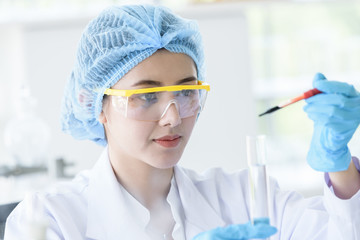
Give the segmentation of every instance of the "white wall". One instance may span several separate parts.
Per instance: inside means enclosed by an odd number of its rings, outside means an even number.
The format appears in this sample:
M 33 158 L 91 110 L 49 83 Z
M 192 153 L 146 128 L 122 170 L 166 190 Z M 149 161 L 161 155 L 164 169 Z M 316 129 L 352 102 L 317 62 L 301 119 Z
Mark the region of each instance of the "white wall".
M 228 170 L 232 170 L 246 167 L 245 138 L 247 134 L 255 134 L 256 130 L 255 117 L 256 117 L 254 99 L 252 95 L 250 61 L 248 42 L 247 23 L 240 6 L 234 5 L 221 5 L 193 8 L 182 14 L 187 17 L 198 19 L 200 27 L 204 40 L 207 69 L 207 80 L 211 85 L 211 90 L 208 96 L 204 112 L 201 115 L 182 160 L 182 165 L 200 170 L 204 170 L 208 167 L 221 166 Z
M 89 142 L 75 140 L 71 137 L 61 132 L 60 121 L 60 113 L 61 101 L 64 85 L 70 73 L 74 60 L 76 45 L 82 31 L 89 19 L 82 19 L 78 18 L 72 20 L 40 21 L 15 23 L 10 26 L 3 24 L 2 29 L 3 36 L 11 36 L 16 40 L 7 45 L 12 49 L 22 49 L 22 51 L 17 53 L 16 58 L 13 57 L 12 52 L 7 56 L 2 56 L 1 59 L 15 59 L 6 63 L 12 69 L 10 73 L 13 90 L 17 90 L 23 81 L 28 84 L 33 94 L 38 100 L 37 112 L 40 117 L 48 123 L 51 129 L 51 139 L 48 157 L 49 161 L 59 157 L 64 157 L 70 161 L 76 161 L 77 167 L 79 169 L 90 166 L 96 159 L 100 152 L 101 148 Z M 7 112 L 13 113 L 12 109 L 16 101 L 12 101 L 8 106 Z M 3 78 L 2 84 L 6 82 Z

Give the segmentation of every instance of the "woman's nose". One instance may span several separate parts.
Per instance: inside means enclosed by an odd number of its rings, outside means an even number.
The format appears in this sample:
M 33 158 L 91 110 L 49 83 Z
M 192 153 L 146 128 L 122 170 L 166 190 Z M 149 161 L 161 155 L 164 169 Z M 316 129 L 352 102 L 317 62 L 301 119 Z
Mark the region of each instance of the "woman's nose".
M 163 126 L 167 126 L 169 125 L 172 127 L 174 127 L 180 124 L 181 124 L 181 118 L 179 112 L 178 104 L 177 104 L 176 100 L 173 100 L 169 102 L 164 111 L 159 121 L 159 125 Z

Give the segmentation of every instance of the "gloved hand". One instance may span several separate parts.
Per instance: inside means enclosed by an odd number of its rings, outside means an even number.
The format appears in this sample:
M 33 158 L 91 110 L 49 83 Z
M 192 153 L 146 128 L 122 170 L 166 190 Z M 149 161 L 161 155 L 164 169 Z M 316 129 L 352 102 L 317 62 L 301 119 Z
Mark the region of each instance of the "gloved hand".
M 360 123 L 360 94 L 353 86 L 343 82 L 332 81 L 328 81 L 323 74 L 319 73 L 314 76 L 313 86 L 324 93 L 306 99 L 307 104 L 303 109 L 314 122 L 314 132 L 312 138 L 311 145 L 307 157 L 307 161 L 312 168 L 319 171 L 328 172 L 342 171 L 347 169 L 351 160 L 351 155 L 347 145 Z
M 265 238 L 269 237 L 277 232 L 276 228 L 269 225 L 268 218 L 267 221 L 259 222 L 253 225 L 249 222 L 246 224 L 237 224 L 231 225 L 224 227 L 219 227 L 215 229 L 201 233 L 194 237 L 193 240 L 245 240 L 255 238 Z

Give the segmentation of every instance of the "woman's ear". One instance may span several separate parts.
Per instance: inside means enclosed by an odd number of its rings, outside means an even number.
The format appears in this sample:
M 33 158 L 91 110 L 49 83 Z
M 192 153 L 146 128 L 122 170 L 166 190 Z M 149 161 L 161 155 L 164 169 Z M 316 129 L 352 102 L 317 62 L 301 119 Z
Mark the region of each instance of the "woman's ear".
M 104 96 L 102 102 L 102 110 L 98 118 L 99 122 L 103 124 L 107 123 L 107 117 L 105 113 L 107 110 L 108 104 L 108 100 L 107 96 Z
M 98 119 L 100 123 L 104 124 L 108 121 L 107 120 L 106 116 L 103 110 L 100 114 Z

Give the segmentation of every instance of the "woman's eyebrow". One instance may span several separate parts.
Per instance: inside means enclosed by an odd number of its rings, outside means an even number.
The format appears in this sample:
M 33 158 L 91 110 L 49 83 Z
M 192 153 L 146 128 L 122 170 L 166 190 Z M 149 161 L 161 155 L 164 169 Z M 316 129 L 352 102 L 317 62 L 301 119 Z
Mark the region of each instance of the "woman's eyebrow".
M 177 81 L 177 85 L 180 85 L 184 83 L 193 81 L 197 80 L 197 78 L 193 76 L 189 77 L 188 77 L 181 80 Z
M 152 80 L 139 80 L 141 81 L 137 82 L 131 86 L 133 87 L 145 85 L 161 86 L 162 84 L 161 82 Z
M 161 86 L 163 85 L 162 82 L 153 80 L 141 80 L 132 85 L 132 87 L 147 85 L 157 86 Z M 197 80 L 197 78 L 193 76 L 192 76 L 180 80 L 176 82 L 176 85 L 179 85 L 188 82 Z

